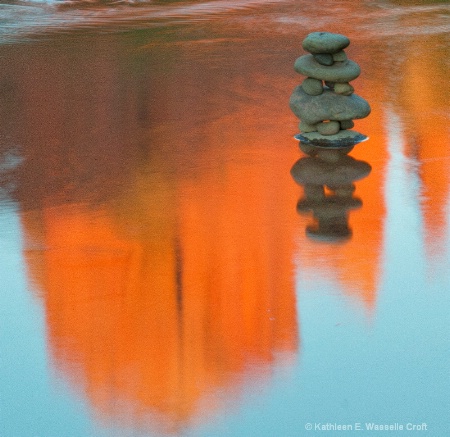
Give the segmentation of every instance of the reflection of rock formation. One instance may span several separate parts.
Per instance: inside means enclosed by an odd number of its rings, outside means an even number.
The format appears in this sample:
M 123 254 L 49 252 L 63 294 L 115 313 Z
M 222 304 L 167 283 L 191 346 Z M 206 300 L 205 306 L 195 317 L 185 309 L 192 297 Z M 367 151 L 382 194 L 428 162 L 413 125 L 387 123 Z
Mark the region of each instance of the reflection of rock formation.
M 45 309 L 49 356 L 56 368 L 81 389 L 93 408 L 93 413 L 108 421 L 116 417 L 137 427 L 150 415 L 156 418 L 151 426 L 174 430 L 204 419 L 239 398 L 248 381 L 263 384 L 284 357 L 294 358 L 298 351 L 298 327 L 292 255 L 295 251 L 296 214 L 290 206 L 296 188 L 286 171 L 296 152 L 279 153 L 279 114 L 283 113 L 284 101 L 273 99 L 271 75 L 260 85 L 252 79 L 254 98 L 236 104 L 234 90 L 240 92 L 241 79 L 255 73 L 258 59 L 246 63 L 233 75 L 209 68 L 208 58 L 188 49 L 175 57 L 177 69 L 158 62 L 158 50 L 146 55 L 153 61 L 137 69 L 135 53 L 123 52 L 120 37 L 108 36 L 108 44 L 88 45 L 88 40 L 64 43 L 71 49 L 60 51 L 61 41 L 26 50 L 25 46 L 15 47 L 0 75 L 14 81 L 19 92 L 0 127 L 21 146 L 24 163 L 14 170 L 14 198 L 19 202 L 29 282 L 41 297 Z M 167 98 L 175 84 L 187 82 L 175 98 Z M 164 61 L 173 48 L 164 46 Z M 254 101 L 265 103 L 255 107 L 262 112 L 256 117 Z M 258 160 L 239 159 L 235 157 L 257 156 Z M 261 129 L 270 126 L 262 141 Z M 126 64 L 128 74 L 119 74 Z M 187 109 L 195 107 L 195 117 Z M 77 66 L 82 52 L 84 62 Z
M 319 149 L 312 156 L 303 158 L 296 162 L 291 171 L 292 175 L 296 182 L 304 187 L 304 197 L 299 200 L 297 207 L 298 213 L 307 213 L 312 212 L 315 220 L 314 225 L 308 225 L 306 231 L 311 238 L 333 241 L 345 240 L 351 237 L 352 233 L 348 223 L 349 211 L 362 207 L 362 200 L 353 196 L 355 188 L 353 182 L 367 176 L 371 172 L 370 164 L 355 159 L 338 150 Z
M 50 348 L 54 362 L 78 385 L 84 387 L 87 397 L 106 420 L 116 417 L 135 426 L 150 415 L 155 417 L 152 426 L 170 431 L 207 418 L 221 408 L 221 402 L 238 398 L 248 379 L 259 384 L 269 377 L 271 367 L 280 364 L 280 357 L 293 358 L 298 346 L 296 307 L 290 260 L 292 250 L 267 222 L 271 220 L 263 211 L 265 205 L 254 199 L 255 191 L 247 190 L 250 198 L 238 205 L 232 196 L 223 196 L 226 214 L 215 215 L 223 206 L 214 195 L 204 196 L 204 192 L 214 193 L 207 178 L 184 184 L 179 191 L 152 171 L 137 175 L 126 195 L 105 206 L 95 207 L 79 204 L 64 205 L 21 213 L 29 251 L 25 255 L 35 286 L 44 295 Z M 186 193 L 192 190 L 185 202 L 178 203 L 176 193 Z M 240 183 L 248 177 L 248 171 L 236 174 Z M 224 193 L 236 192 L 236 186 L 231 186 Z M 248 204 L 253 202 L 255 207 L 249 215 Z M 208 406 L 203 405 L 205 397 L 209 399 Z

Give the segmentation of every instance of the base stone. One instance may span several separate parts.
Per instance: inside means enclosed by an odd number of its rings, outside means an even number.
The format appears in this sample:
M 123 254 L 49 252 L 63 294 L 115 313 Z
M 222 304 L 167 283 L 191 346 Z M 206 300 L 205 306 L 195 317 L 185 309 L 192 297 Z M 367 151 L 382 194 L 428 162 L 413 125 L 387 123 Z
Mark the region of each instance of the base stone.
M 294 136 L 294 138 L 307 145 L 324 148 L 342 148 L 349 147 L 368 140 L 368 137 L 356 131 L 350 130 L 340 130 L 337 134 L 324 136 L 316 132 L 301 133 Z

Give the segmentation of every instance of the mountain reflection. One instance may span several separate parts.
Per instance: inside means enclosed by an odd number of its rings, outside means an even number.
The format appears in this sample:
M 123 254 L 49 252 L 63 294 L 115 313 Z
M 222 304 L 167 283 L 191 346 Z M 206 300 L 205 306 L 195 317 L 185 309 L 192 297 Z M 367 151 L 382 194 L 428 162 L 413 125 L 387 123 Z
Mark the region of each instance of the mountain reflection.
M 269 76 L 260 75 L 250 88 L 242 88 L 240 71 L 228 77 L 189 59 L 189 49 L 178 56 L 185 67 L 173 66 L 154 48 L 151 59 L 157 66 L 141 61 L 149 56 L 132 53 L 133 67 L 127 65 L 130 56 L 113 37 L 95 47 L 99 63 L 88 49 L 86 62 L 78 67 L 75 55 L 86 49 L 86 41 L 67 41 L 72 51 L 60 50 L 59 44 L 37 46 L 27 69 L 21 67 L 26 47 L 11 54 L 9 66 L 1 73 L 16 95 L 2 129 L 19 144 L 23 162 L 14 172 L 15 189 L 12 194 L 19 205 L 28 278 L 32 288 L 41 296 L 46 315 L 47 342 L 54 366 L 83 393 L 106 424 L 113 419 L 137 429 L 153 419 L 150 427 L 168 433 L 208 418 L 223 405 L 239 399 L 246 387 L 265 385 L 274 369 L 297 356 L 299 343 L 293 258 L 295 247 L 295 214 L 290 207 L 293 190 L 287 169 L 296 149 L 280 157 L 277 150 L 278 133 L 261 138 L 258 118 L 253 102 L 273 99 Z M 176 102 L 167 98 L 173 85 L 182 82 L 190 85 L 176 89 Z M 270 109 L 277 114 L 286 102 L 282 99 Z M 128 75 L 116 74 L 118 68 L 128 69 Z M 199 82 L 204 96 L 198 101 Z M 59 61 L 47 62 L 49 56 Z
M 30 245 L 26 257 L 33 282 L 43 295 L 46 309 L 50 349 L 57 365 L 84 390 L 98 410 L 108 417 L 118 417 L 139 424 L 149 415 L 157 415 L 169 432 L 199 417 L 206 418 L 220 403 L 221 396 L 200 411 L 203 397 L 223 391 L 237 397 L 241 378 L 251 371 L 253 379 L 265 379 L 270 366 L 278 361 L 277 356 L 294 356 L 298 347 L 296 306 L 289 259 L 291 251 L 269 243 L 275 236 L 238 208 L 228 210 L 227 224 L 210 210 L 208 205 L 194 204 L 199 200 L 192 196 L 187 205 L 177 206 L 175 192 L 153 173 L 139 176 L 132 199 L 121 198 L 113 206 L 92 208 L 84 204 L 61 205 L 21 214 L 24 231 Z M 247 223 L 239 221 L 240 216 L 249 218 Z

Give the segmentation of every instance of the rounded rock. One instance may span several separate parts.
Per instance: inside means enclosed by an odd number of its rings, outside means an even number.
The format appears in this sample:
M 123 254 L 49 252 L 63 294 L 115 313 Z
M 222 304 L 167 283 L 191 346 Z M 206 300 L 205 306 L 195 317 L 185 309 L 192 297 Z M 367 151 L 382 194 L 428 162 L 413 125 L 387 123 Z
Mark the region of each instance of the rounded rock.
M 295 88 L 290 100 L 290 106 L 295 115 L 301 120 L 311 125 L 316 124 L 325 120 L 334 120 L 339 121 L 366 118 L 370 113 L 370 106 L 366 100 L 354 94 L 347 96 L 339 95 L 330 90 L 325 89 L 321 95 L 317 96 L 311 96 L 305 93 L 300 85 Z
M 322 94 L 323 90 L 323 86 L 322 81 L 314 78 L 306 78 L 301 84 L 303 91 L 309 95 L 316 96 Z
M 329 66 L 333 65 L 334 61 L 333 60 L 333 55 L 324 53 L 322 54 L 315 54 L 313 55 L 315 60 L 320 64 L 325 66 Z
M 360 75 L 361 71 L 359 65 L 350 60 L 343 62 L 335 63 L 330 66 L 325 66 L 320 64 L 315 60 L 313 55 L 303 55 L 296 60 L 294 66 L 295 71 L 303 75 L 325 81 L 345 83 L 355 79 Z
M 348 82 L 346 83 L 335 83 L 334 86 L 334 92 L 341 95 L 347 96 L 351 95 L 354 91 L 354 89 L 352 85 L 351 86 Z
M 329 53 L 331 54 L 336 53 L 344 49 L 350 44 L 350 40 L 344 35 L 327 32 L 315 32 L 308 34 L 306 38 L 302 41 L 302 47 L 307 51 L 314 54 L 325 53 Z
M 342 50 L 336 53 L 332 54 L 333 61 L 336 62 L 343 62 L 347 60 L 348 59 L 346 53 Z
M 340 123 L 337 121 L 331 121 L 327 122 L 322 122 L 317 124 L 317 131 L 322 135 L 333 135 L 338 133 L 340 129 Z
M 354 122 L 351 120 L 344 120 L 340 121 L 340 126 L 342 130 L 352 129 L 354 126 Z

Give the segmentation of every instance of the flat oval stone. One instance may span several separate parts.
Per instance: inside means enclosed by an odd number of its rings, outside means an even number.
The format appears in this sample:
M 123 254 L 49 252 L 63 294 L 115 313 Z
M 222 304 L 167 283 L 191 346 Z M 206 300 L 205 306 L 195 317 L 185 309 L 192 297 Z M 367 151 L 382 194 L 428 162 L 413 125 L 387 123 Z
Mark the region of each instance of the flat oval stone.
M 334 149 L 344 153 L 345 154 L 351 151 L 351 150 L 355 145 L 368 140 L 368 137 L 354 130 L 340 130 L 336 135 L 323 136 L 317 132 L 303 133 L 295 135 L 294 138 L 300 141 L 300 147 L 303 152 L 305 147 L 307 146 L 310 151 L 304 152 L 313 156 L 318 153 L 320 149 Z
M 344 35 L 326 32 L 314 32 L 307 35 L 307 37 L 303 40 L 302 45 L 303 48 L 313 54 L 320 53 L 327 53 L 331 54 L 336 53 L 347 47 L 350 43 L 350 40 Z
M 313 55 L 303 55 L 296 60 L 294 66 L 295 71 L 303 75 L 321 80 L 332 82 L 349 82 L 359 76 L 361 72 L 360 67 L 354 62 L 350 60 L 336 63 L 330 66 L 325 66 L 320 64 L 315 60 Z
M 311 96 L 307 94 L 302 90 L 301 86 L 297 86 L 290 98 L 290 108 L 298 118 L 307 123 L 313 125 L 326 120 L 334 120 L 338 121 L 359 119 L 367 117 L 371 111 L 370 106 L 366 100 L 355 94 L 348 96 L 339 95 L 326 88 L 320 96 Z

